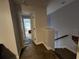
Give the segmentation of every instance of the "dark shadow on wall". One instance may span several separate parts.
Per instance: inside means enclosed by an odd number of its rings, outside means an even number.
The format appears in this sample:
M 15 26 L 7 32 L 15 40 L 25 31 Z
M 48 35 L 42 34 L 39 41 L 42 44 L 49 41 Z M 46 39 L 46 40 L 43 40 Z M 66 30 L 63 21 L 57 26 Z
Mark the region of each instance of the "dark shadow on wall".
M 0 44 L 0 59 L 16 59 L 16 56 L 7 48 L 2 44 Z

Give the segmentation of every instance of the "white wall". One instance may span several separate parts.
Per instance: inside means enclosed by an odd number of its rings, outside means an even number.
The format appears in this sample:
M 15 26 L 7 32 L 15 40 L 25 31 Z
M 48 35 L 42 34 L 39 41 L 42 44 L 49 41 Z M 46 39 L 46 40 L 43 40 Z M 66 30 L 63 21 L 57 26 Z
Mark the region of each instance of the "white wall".
M 37 44 L 43 43 L 46 47 L 48 49 L 53 49 L 54 51 L 54 31 L 50 29 L 48 29 L 47 18 L 46 9 L 43 4 L 43 3 L 40 2 L 40 3 L 36 4 L 34 7 L 34 15 L 35 25 L 34 29 L 36 37 L 34 38 L 37 39 L 33 41 Z M 39 4 L 41 3 L 41 5 Z
M 12 20 L 10 10 L 9 1 L 7 0 L 0 0 L 0 45 L 2 43 L 3 44 L 11 51 L 15 54 L 17 58 L 19 57 L 18 54 L 16 44 L 14 32 Z
M 32 32 L 33 36 L 32 34 L 33 41 L 37 44 L 39 44 L 43 43 L 46 47 L 48 49 L 54 49 L 54 31 L 50 29 L 48 29 L 47 19 L 46 8 L 44 5 L 44 3 L 40 0 L 39 1 L 35 1 L 34 4 L 29 6 L 30 5 L 26 6 L 22 5 L 22 9 L 24 13 L 24 10 L 26 12 L 25 15 L 31 15 L 32 19 L 31 17 L 32 21 Z M 27 12 L 28 12 L 28 13 L 27 14 Z
M 79 36 L 79 1 L 77 0 L 76 1 L 62 8 L 61 8 L 53 13 L 52 13 L 48 16 L 49 18 L 49 20 L 48 20 L 50 24 L 49 23 L 49 27 L 54 28 L 57 32 L 58 30 L 59 36 L 59 37 L 67 34 L 71 34 Z M 77 52 L 77 59 L 79 59 L 79 52 Z
M 50 25 L 49 24 L 50 27 L 56 29 L 54 30 L 58 31 L 60 36 L 66 35 L 67 34 L 71 34 L 69 33 L 77 35 L 78 33 L 79 35 L 78 31 L 79 33 L 79 15 L 78 17 L 79 13 L 79 1 L 78 0 L 74 2 L 69 5 L 66 6 L 60 9 L 53 13 L 48 16 L 49 18 L 48 22 L 49 20 L 50 22 L 49 21 Z
M 21 4 L 22 14 L 22 15 L 26 15 L 29 16 L 33 13 L 33 9 L 32 6 L 28 5 Z

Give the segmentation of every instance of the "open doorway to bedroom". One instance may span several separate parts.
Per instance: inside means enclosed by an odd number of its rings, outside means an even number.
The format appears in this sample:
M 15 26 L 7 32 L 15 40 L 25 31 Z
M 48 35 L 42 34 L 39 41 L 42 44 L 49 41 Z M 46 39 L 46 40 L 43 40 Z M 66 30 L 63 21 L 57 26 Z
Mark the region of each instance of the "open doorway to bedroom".
M 31 18 L 26 16 L 24 18 L 23 16 L 23 21 L 24 29 L 25 39 L 23 40 L 24 42 L 24 46 L 26 46 L 32 43 L 32 39 L 31 28 Z

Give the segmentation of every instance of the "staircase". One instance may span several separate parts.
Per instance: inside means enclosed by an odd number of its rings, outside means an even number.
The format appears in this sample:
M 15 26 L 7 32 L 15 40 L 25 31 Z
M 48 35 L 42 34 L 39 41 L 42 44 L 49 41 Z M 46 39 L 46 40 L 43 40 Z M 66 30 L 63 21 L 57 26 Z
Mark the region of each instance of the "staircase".
M 55 51 L 58 56 L 62 59 L 76 59 L 76 54 L 65 48 L 56 48 Z
M 59 58 L 53 50 L 47 50 L 45 46 L 42 44 L 38 45 L 36 45 L 36 48 L 38 53 L 43 55 L 45 57 L 42 59 L 59 59 Z
M 22 54 L 21 53 L 20 59 L 27 59 L 25 58 L 30 59 L 59 59 L 59 58 L 53 50 L 47 50 L 46 47 L 42 44 L 37 45 L 34 43 L 31 44 L 25 48 Z

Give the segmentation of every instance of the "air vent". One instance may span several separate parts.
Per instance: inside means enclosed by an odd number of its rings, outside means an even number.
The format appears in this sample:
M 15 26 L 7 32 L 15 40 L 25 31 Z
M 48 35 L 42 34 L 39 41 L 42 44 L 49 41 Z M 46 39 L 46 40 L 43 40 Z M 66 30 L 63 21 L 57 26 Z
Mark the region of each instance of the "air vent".
M 62 3 L 61 1 L 61 4 L 65 4 L 66 2 L 67 1 L 63 1 Z

